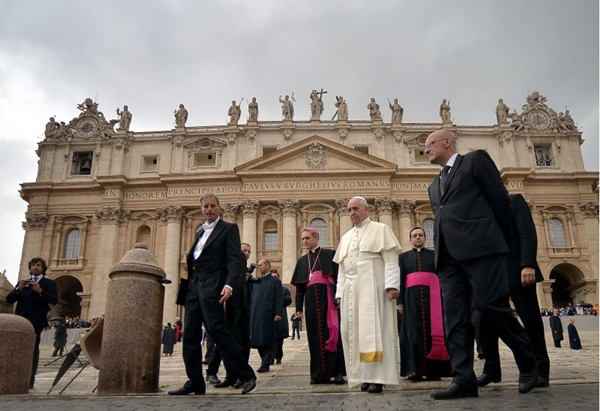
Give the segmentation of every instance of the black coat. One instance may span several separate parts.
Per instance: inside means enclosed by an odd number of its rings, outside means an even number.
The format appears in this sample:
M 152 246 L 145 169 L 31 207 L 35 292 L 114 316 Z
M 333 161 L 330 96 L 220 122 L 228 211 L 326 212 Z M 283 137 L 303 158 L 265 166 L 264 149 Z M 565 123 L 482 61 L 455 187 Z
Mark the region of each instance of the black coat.
M 578 350 L 582 349 L 581 341 L 576 328 L 574 324 L 569 324 L 567 328 L 568 328 L 569 341 L 570 347 L 571 349 Z
M 316 270 L 321 270 L 323 274 L 333 279 L 333 296 L 336 292 L 337 277 L 339 266 L 332 260 L 335 254 L 335 250 L 318 247 L 314 253 L 309 252 L 298 259 L 296 264 L 291 282 L 296 288 L 296 297 L 295 299 L 296 311 L 304 311 L 304 299 L 309 279 L 309 261 L 308 263 L 309 253 L 311 256 L 311 262 L 314 266 Z M 315 263 L 316 254 L 318 257 L 318 262 Z
M 534 268 L 536 282 L 543 282 L 543 277 L 537 261 L 537 235 L 535 226 L 528 206 L 525 200 L 521 194 L 510 194 L 512 219 L 511 234 L 509 240 L 510 255 L 509 260 L 510 267 L 509 276 L 509 284 L 512 289 L 517 289 L 521 287 L 521 268 L 528 267 Z
M 189 281 L 187 298 L 218 298 L 224 286 L 229 284 L 234 290 L 242 285 L 242 263 L 240 249 L 240 239 L 238 226 L 220 219 L 215 226 L 204 246 L 201 254 L 197 260 L 192 257 L 196 244 L 203 234 L 203 230 L 199 230 L 187 255 L 188 281 Z
M 497 168 L 487 152 L 479 149 L 463 156 L 458 155 L 447 179 L 445 192 L 441 195 L 440 178 L 436 175 L 428 189 L 429 197 L 435 214 L 434 239 L 436 254 L 436 267 L 438 267 L 441 241 L 450 256 L 459 262 L 491 255 L 508 253 L 509 249 L 506 240 L 510 233 L 511 220 L 510 211 L 510 200 Z
M 561 341 L 564 339 L 563 334 L 563 329 L 561 320 L 559 316 L 553 315 L 549 318 L 549 324 L 552 332 L 553 340 L 557 341 Z
M 258 279 L 254 279 L 249 280 L 250 288 L 250 346 L 255 348 L 264 347 L 271 347 L 275 341 L 275 323 L 274 319 L 275 315 L 283 315 L 283 294 L 281 281 L 269 274 Z
M 286 286 L 282 286 L 282 304 L 283 302 L 282 319 L 275 323 L 276 327 L 276 337 L 281 339 L 282 338 L 289 338 L 289 326 L 288 321 L 287 308 L 292 302 L 291 294 L 289 290 Z
M 38 283 L 42 290 L 41 294 L 36 293 L 29 287 L 22 289 L 14 288 L 6 297 L 6 301 L 10 304 L 17 303 L 15 314 L 19 315 L 28 319 L 32 324 L 36 333 L 40 333 L 48 324 L 47 315 L 50 309 L 50 305 L 57 304 L 57 289 L 54 281 L 43 276 Z

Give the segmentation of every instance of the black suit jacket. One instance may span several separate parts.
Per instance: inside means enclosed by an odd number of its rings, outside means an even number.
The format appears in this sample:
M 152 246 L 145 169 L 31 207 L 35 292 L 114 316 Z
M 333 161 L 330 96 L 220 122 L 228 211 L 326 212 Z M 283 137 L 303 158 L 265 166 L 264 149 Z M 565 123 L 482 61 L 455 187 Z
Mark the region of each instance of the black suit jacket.
M 509 249 L 506 240 L 510 232 L 511 221 L 509 196 L 494 162 L 484 150 L 478 150 L 462 156 L 457 157 L 447 179 L 445 192 L 442 196 L 439 176 L 435 176 L 428 190 L 432 207 L 435 214 L 434 237 L 436 256 L 436 267 L 438 267 L 441 247 L 453 258 L 458 261 L 463 261 L 491 255 L 508 253 Z
M 49 304 L 57 304 L 57 293 L 56 282 L 43 276 L 38 283 L 42 290 L 41 294 L 36 293 L 29 287 L 22 289 L 15 288 L 7 295 L 6 300 L 9 304 L 17 303 L 15 314 L 19 315 L 28 319 L 32 324 L 36 332 L 39 333 L 48 325 L 47 316 L 50 309 Z
M 509 238 L 510 254 L 510 274 L 509 283 L 512 290 L 521 287 L 521 269 L 524 267 L 531 267 L 535 269 L 536 275 L 536 282 L 543 282 L 543 277 L 537 261 L 537 238 L 536 229 L 528 206 L 525 200 L 521 194 L 510 194 L 512 221 L 512 232 Z
M 218 297 L 223 288 L 227 284 L 235 290 L 241 286 L 242 274 L 241 246 L 238 226 L 220 219 L 207 240 L 198 259 L 194 259 L 193 252 L 198 241 L 203 234 L 203 230 L 199 230 L 187 255 L 187 263 L 189 287 L 188 296 L 195 295 L 199 298 L 212 297 Z

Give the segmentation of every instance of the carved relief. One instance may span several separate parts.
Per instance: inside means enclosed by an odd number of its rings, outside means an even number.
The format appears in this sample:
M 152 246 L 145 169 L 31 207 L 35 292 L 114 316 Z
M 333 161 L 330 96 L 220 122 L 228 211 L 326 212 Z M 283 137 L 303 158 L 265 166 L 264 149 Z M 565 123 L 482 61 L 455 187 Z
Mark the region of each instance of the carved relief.
M 125 221 L 129 216 L 130 212 L 116 207 L 105 206 L 100 208 L 96 212 L 96 217 L 100 223 L 120 223 Z
M 48 218 L 47 214 L 36 214 L 28 212 L 26 214 L 26 220 L 23 224 L 23 228 L 26 230 L 39 229 L 44 229 L 48 222 Z
M 241 206 L 242 211 L 244 216 L 256 216 L 259 208 L 259 202 L 254 200 L 246 200 Z
M 586 217 L 593 217 L 598 218 L 599 214 L 599 205 L 596 203 L 591 202 L 587 202 L 579 205 L 579 209 L 583 212 Z
M 182 207 L 176 206 L 171 205 L 158 210 L 159 215 L 162 222 L 172 222 L 179 221 L 183 215 L 184 211 Z
M 326 164 L 327 157 L 325 147 L 318 143 L 313 143 L 306 147 L 305 155 L 305 159 L 306 165 L 310 168 L 317 169 L 321 169 L 325 168 Z

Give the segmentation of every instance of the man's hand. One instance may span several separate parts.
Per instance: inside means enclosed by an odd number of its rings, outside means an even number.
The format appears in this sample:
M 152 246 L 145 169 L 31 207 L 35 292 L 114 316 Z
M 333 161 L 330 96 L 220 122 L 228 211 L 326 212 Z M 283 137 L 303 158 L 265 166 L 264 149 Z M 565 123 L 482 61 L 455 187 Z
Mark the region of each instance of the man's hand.
M 335 303 L 338 307 L 339 306 L 341 302 L 341 298 L 337 298 L 335 299 Z
M 274 317 L 274 321 L 280 321 L 282 318 L 283 317 L 279 315 L 275 315 Z
M 42 289 L 38 283 L 32 283 L 31 286 L 32 290 L 37 293 L 40 294 L 41 294 L 43 290 Z
M 303 315 L 303 312 L 301 311 L 297 311 L 296 313 L 296 317 L 300 319 L 302 319 Z
M 20 280 L 18 283 L 18 287 L 19 289 L 23 289 L 29 286 L 29 281 L 27 280 Z
M 404 312 L 404 306 L 402 304 L 398 304 L 400 305 L 397 305 L 398 316 L 401 318 L 403 318 Z
M 534 268 L 530 267 L 523 267 L 521 270 L 521 282 L 523 287 L 526 287 L 535 284 L 535 272 Z
M 386 290 L 386 295 L 389 300 L 394 300 L 398 298 L 399 297 L 399 293 L 397 289 L 391 288 Z
M 220 304 L 224 304 L 231 296 L 232 295 L 232 291 L 231 288 L 227 287 L 224 287 L 220 295 L 222 297 L 218 300 Z

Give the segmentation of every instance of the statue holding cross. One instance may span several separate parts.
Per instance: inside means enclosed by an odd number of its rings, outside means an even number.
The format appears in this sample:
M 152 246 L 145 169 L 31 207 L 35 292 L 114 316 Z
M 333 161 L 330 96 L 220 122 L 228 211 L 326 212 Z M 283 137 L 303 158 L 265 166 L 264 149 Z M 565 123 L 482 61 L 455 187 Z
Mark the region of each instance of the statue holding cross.
M 326 90 L 322 89 L 319 91 L 313 89 L 310 95 L 311 103 L 311 121 L 319 121 L 320 117 L 323 112 L 323 102 L 322 100 L 323 94 L 327 94 Z

